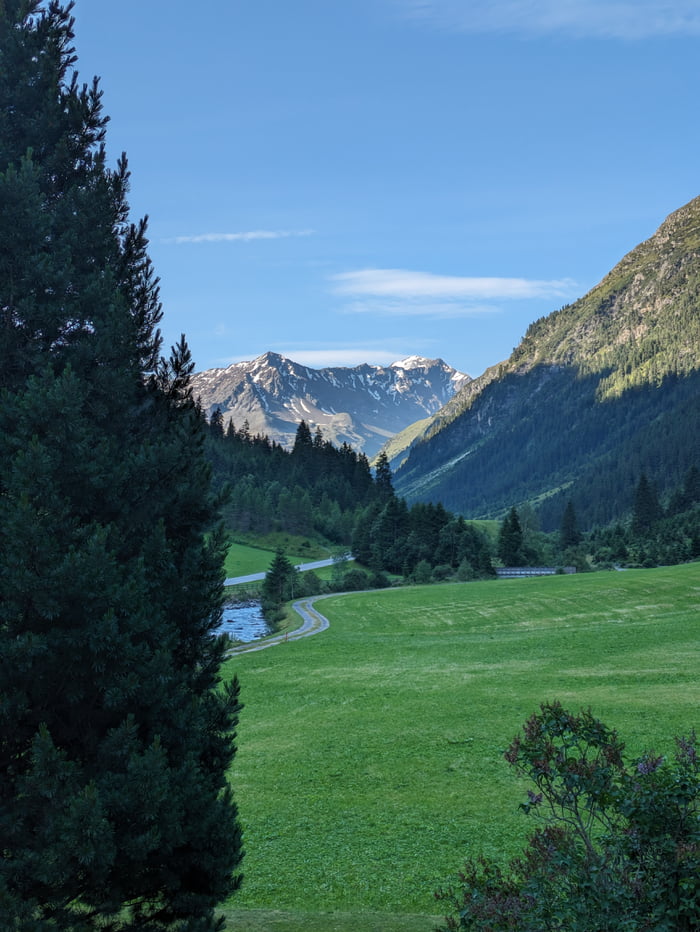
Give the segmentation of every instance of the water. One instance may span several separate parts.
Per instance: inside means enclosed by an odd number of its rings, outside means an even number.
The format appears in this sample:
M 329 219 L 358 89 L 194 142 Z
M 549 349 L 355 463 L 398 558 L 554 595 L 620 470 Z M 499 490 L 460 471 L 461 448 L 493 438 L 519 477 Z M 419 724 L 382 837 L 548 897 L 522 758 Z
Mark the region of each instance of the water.
M 218 634 L 226 633 L 233 639 L 242 642 L 249 642 L 263 637 L 271 633 L 262 613 L 260 601 L 251 600 L 244 602 L 230 603 L 224 607 L 220 626 L 217 630 Z

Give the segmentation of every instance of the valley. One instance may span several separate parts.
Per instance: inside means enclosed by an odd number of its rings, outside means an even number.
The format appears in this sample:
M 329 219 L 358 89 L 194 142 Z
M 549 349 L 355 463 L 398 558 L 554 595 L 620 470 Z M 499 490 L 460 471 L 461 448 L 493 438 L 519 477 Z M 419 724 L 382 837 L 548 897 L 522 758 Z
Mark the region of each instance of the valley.
M 510 37 L 464 3 L 464 21 L 448 25 L 432 1 L 370 4 L 222 4 L 214 17 L 177 17 L 166 3 L 128 4 L 114 17 L 95 3 L 13 0 L 0 9 L 0 928 L 18 932 L 459 932 L 642 932 L 689 932 L 700 924 L 700 760 L 695 735 L 700 696 L 700 197 L 685 203 L 598 281 L 611 245 L 695 187 L 694 147 L 683 137 L 689 176 L 668 188 L 670 126 L 694 129 L 675 68 L 627 68 L 643 40 L 670 51 L 671 33 L 617 35 L 610 20 L 568 61 L 583 26 L 544 37 L 528 3 L 526 29 Z M 78 20 L 119 80 L 106 92 L 76 50 Z M 511 347 L 531 311 L 534 318 L 509 357 L 482 365 L 491 347 Z M 622 37 L 599 76 L 580 68 Z M 143 174 L 133 181 L 125 152 L 130 136 Z M 444 360 L 445 349 L 479 370 L 476 379 Z M 673 120 L 666 129 L 648 116 L 655 98 Z M 120 137 L 107 140 L 109 100 Z M 653 146 L 629 131 L 648 126 Z

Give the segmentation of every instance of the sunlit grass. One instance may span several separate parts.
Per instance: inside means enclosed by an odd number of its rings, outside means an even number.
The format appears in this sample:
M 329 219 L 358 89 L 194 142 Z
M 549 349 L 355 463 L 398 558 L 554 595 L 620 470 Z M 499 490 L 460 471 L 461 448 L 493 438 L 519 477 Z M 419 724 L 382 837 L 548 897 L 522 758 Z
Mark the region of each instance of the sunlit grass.
M 666 569 L 409 588 L 329 598 L 318 606 L 331 621 L 331 629 L 312 638 L 235 658 L 225 670 L 240 676 L 245 707 L 239 729 L 239 750 L 231 777 L 245 830 L 245 883 L 232 905 L 239 919 L 244 908 L 310 914 L 355 913 L 355 924 L 328 928 L 369 930 L 372 913 L 424 915 L 428 931 L 435 908 L 432 892 L 453 877 L 467 853 L 513 854 L 530 825 L 517 809 L 525 791 L 503 759 L 503 751 L 526 718 L 545 700 L 558 699 L 575 710 L 585 706 L 620 732 L 634 753 L 651 746 L 668 750 L 672 736 L 698 725 L 700 604 L 700 564 Z M 316 925 L 260 925 L 250 929 L 316 929 Z

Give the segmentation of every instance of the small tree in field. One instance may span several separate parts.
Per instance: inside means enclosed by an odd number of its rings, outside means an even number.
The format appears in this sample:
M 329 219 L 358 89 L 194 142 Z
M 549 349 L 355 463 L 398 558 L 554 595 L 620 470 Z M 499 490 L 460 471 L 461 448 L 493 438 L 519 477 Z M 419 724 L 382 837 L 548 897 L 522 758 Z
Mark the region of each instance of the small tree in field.
M 503 866 L 483 858 L 470 859 L 460 875 L 461 887 L 436 894 L 438 900 L 450 903 L 453 912 L 438 932 L 465 930 L 487 932 L 687 932 L 700 928 L 700 771 L 695 736 L 677 739 L 674 760 L 650 753 L 626 763 L 623 746 L 616 733 L 585 711 L 575 716 L 556 703 L 542 705 L 540 713 L 532 716 L 506 753 L 507 761 L 535 783 L 522 810 L 541 819 L 543 825 L 532 835 L 522 856 Z
M 295 597 L 295 584 L 298 576 L 298 572 L 288 559 L 282 549 L 278 549 L 268 570 L 262 585 L 261 596 L 263 611 L 268 620 L 277 621 L 282 617 L 280 611 L 282 604 Z
M 523 551 L 523 534 L 517 510 L 513 506 L 504 519 L 500 528 L 497 549 L 499 557 L 506 566 L 522 566 L 527 563 Z
M 582 536 L 579 529 L 575 510 L 572 501 L 569 500 L 564 511 L 561 522 L 560 531 L 560 547 L 562 551 L 575 547 L 581 542 Z

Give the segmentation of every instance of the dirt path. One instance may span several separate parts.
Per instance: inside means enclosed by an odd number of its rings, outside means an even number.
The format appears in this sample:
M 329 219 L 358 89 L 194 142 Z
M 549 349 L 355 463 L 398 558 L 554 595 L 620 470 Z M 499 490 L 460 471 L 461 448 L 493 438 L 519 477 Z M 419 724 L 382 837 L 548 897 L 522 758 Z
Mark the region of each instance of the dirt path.
M 318 595 L 297 600 L 291 606 L 302 619 L 302 626 L 290 632 L 286 632 L 243 644 L 233 648 L 227 652 L 227 657 L 249 652 L 257 651 L 319 633 L 329 627 L 329 620 L 314 608 L 314 603 L 320 599 L 327 598 L 327 595 Z

